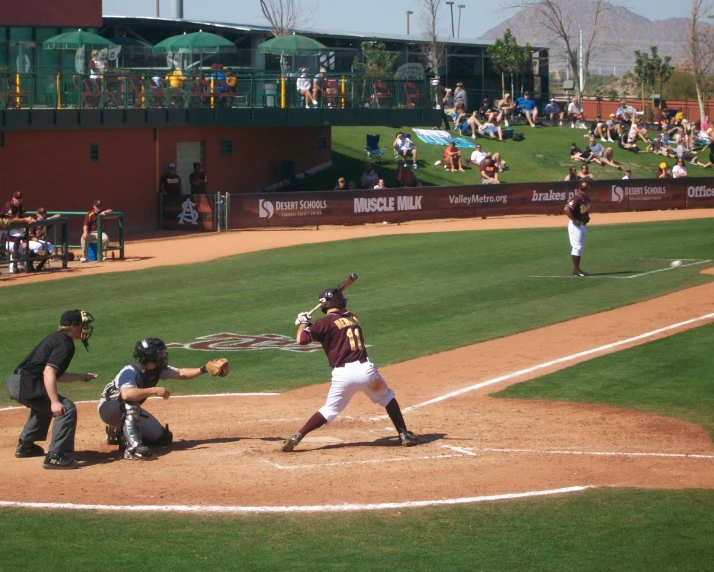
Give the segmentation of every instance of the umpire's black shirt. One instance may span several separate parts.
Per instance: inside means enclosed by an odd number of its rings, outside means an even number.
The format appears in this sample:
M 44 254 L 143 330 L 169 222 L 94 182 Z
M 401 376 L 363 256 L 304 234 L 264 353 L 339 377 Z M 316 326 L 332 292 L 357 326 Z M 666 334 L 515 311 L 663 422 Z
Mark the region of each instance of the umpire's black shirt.
M 37 345 L 17 368 L 24 370 L 37 378 L 41 379 L 46 365 L 49 365 L 57 371 L 57 377 L 61 376 L 67 369 L 75 353 L 75 348 L 74 341 L 69 333 L 63 330 L 59 330 L 47 336 Z

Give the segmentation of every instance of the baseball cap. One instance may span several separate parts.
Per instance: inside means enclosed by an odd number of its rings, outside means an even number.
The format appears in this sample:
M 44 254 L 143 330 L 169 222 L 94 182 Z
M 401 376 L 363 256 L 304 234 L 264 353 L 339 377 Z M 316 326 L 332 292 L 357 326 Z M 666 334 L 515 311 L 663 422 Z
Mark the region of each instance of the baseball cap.
M 578 189 L 587 191 L 589 187 L 587 182 L 583 181 L 579 183 Z
M 665 162 L 661 162 L 663 163 L 660 163 L 659 168 L 661 169 L 665 169 L 667 166 Z
M 62 326 L 73 326 L 82 324 L 82 315 L 80 309 L 77 309 L 64 312 L 61 317 L 60 324 Z
M 550 100 L 550 102 L 554 102 L 557 100 L 554 98 L 550 98 L 549 102 Z
M 46 209 L 43 207 L 39 207 L 38 209 L 37 207 L 36 214 L 39 215 L 45 215 L 46 213 Z
M 175 169 L 176 167 L 175 163 L 170 163 L 168 166 L 169 169 Z
M 95 200 L 93 203 L 93 207 L 102 207 L 102 201 L 100 200 Z
M 12 196 L 12 198 L 20 199 L 24 198 L 22 196 L 22 192 L 20 191 L 15 191 Z
M 625 172 L 631 172 L 631 168 L 627 168 L 626 167 Z

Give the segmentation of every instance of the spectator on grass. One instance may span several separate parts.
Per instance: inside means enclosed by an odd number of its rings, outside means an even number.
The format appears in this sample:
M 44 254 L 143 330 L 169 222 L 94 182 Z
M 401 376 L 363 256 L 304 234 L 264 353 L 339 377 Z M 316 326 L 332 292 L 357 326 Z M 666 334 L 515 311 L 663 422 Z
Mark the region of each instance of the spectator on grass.
M 497 109 L 491 102 L 490 98 L 484 98 L 482 106 L 479 108 L 478 112 L 483 121 L 488 122 L 494 123 L 498 121 L 498 116 L 499 114 Z
M 624 126 L 628 126 L 632 122 L 635 117 L 636 112 L 635 109 L 627 104 L 626 100 L 622 99 L 618 108 L 615 114 L 617 122 Z
M 575 167 L 569 167 L 569 170 L 564 179 L 564 181 L 574 181 L 579 180 L 578 173 Z
M 456 146 L 456 142 L 451 141 L 449 145 L 444 152 L 442 161 L 445 167 L 452 172 L 459 171 L 464 172 L 461 161 L 461 151 Z
M 628 135 L 628 143 L 636 143 L 638 138 L 647 143 L 650 143 L 650 140 L 647 136 L 647 131 L 644 120 L 644 112 L 637 112 L 632 123 Z
M 544 112 L 545 117 L 551 121 L 555 123 L 557 117 L 558 124 L 561 126 L 564 118 L 564 113 L 561 109 L 557 103 L 555 98 L 551 98 L 549 102 L 545 107 Z
M 378 180 L 378 184 L 374 186 L 374 190 L 381 190 L 386 189 L 385 183 L 384 179 L 379 178 L 381 179 Z
M 577 161 L 581 161 L 586 162 L 590 157 L 590 152 L 588 148 L 584 151 L 579 148 L 575 142 L 571 142 L 570 156 L 571 160 Z
M 702 151 L 702 153 L 706 152 L 707 148 L 708 149 L 709 155 L 709 162 L 702 167 L 706 168 L 712 168 L 713 165 L 714 167 L 714 140 L 708 144 Z
M 81 238 L 81 243 L 82 255 L 79 261 L 83 263 L 88 262 L 87 252 L 90 243 L 95 243 L 99 240 L 98 233 L 98 216 L 111 214 L 113 210 L 104 208 L 101 200 L 95 200 L 90 211 L 85 216 L 83 224 L 83 232 Z M 106 252 L 109 242 L 109 238 L 106 232 L 106 227 L 104 225 L 101 238 L 102 244 L 102 250 Z
M 346 179 L 343 177 L 338 178 L 338 182 L 337 186 L 335 186 L 334 190 L 337 191 L 344 191 L 348 190 L 347 185 Z
M 621 178 L 624 180 L 628 180 L 632 179 L 632 172 L 630 168 L 627 168 L 625 171 L 625 175 Z
M 483 161 L 480 167 L 481 172 L 482 184 L 500 184 L 498 177 L 499 172 L 498 168 L 494 163 L 491 157 L 486 156 Z
M 418 180 L 406 162 L 400 162 L 395 175 L 396 186 L 405 187 L 422 187 L 422 183 Z
M 590 136 L 588 148 L 592 156 L 592 160 L 600 164 L 605 164 L 622 171 L 622 167 L 618 165 L 612 160 L 613 152 L 611 147 L 604 148 L 602 144 L 596 140 L 595 136 Z
M 366 164 L 365 169 L 360 178 L 361 188 L 366 189 L 373 189 L 377 184 L 379 180 L 379 175 L 376 174 L 371 164 Z
M 599 134 L 601 138 L 605 138 L 609 142 L 614 142 L 614 140 L 622 134 L 622 131 L 619 123 L 617 123 L 615 114 L 611 113 L 608 118 L 600 129 L 600 133 Z
M 647 147 L 646 151 L 661 155 L 665 157 L 676 157 L 676 151 L 667 145 L 663 144 L 663 138 L 662 134 L 657 134 Z
M 532 128 L 536 127 L 535 121 L 536 122 L 538 114 L 538 110 L 535 101 L 530 98 L 530 94 L 527 90 L 521 97 L 516 100 L 518 111 L 522 113 Z
M 630 151 L 639 154 L 640 150 L 636 142 L 630 142 L 627 134 L 623 134 L 618 137 L 618 147 L 621 149 Z
M 679 157 L 676 164 L 672 169 L 672 177 L 676 179 L 679 178 L 688 178 L 688 173 L 686 167 L 685 161 L 683 158 Z
M 579 127 L 583 127 L 586 121 L 585 114 L 577 96 L 573 97 L 571 102 L 568 106 L 568 118 L 571 123 L 571 128 L 576 128 L 576 121 Z
M 466 118 L 466 123 L 468 127 L 471 131 L 471 136 L 474 140 L 482 128 L 483 124 L 479 121 L 477 115 L 477 111 L 473 111 L 471 116 Z
M 487 154 L 482 148 L 481 144 L 477 144 L 475 149 L 472 153 L 469 161 L 473 164 L 480 166 Z
M 497 121 L 503 120 L 505 126 L 508 127 L 509 125 L 508 120 L 516 109 L 517 105 L 512 101 L 510 92 L 503 96 L 505 97 L 498 103 L 498 112 Z
M 410 157 L 412 160 L 413 168 L 417 169 L 417 150 L 414 146 L 409 135 L 406 135 L 401 132 L 398 132 L 395 140 L 393 146 L 397 153 L 403 157 L 404 161 L 408 160 Z
M 704 167 L 705 165 L 699 162 L 697 153 L 689 150 L 685 142 L 686 140 L 681 134 L 678 138 L 678 144 L 676 148 L 676 154 L 678 159 L 681 159 L 686 162 L 691 162 L 692 165 L 696 165 Z
M 583 164 L 585 165 L 582 165 L 578 173 L 578 179 L 583 180 L 593 180 L 594 176 L 590 173 L 587 164 Z
M 660 163 L 657 171 L 655 175 L 657 179 L 671 178 L 672 174 L 666 163 Z
M 468 97 L 462 82 L 457 82 L 454 92 L 454 106 L 458 108 L 460 105 L 464 110 L 468 109 Z
M 487 136 L 492 139 L 498 139 L 499 141 L 503 141 L 503 134 L 501 125 L 496 125 L 490 122 L 486 122 L 481 124 L 479 131 L 483 136 Z
M 438 74 L 434 79 L 439 83 L 436 87 L 436 103 L 438 108 L 441 108 L 441 120 L 443 128 L 448 131 L 450 130 L 449 117 L 447 114 L 447 110 L 453 108 L 453 96 L 450 88 L 445 87 Z
M 200 162 L 194 162 L 193 167 L 193 172 L 188 176 L 192 194 L 205 194 L 208 182 L 206 173 L 203 170 Z

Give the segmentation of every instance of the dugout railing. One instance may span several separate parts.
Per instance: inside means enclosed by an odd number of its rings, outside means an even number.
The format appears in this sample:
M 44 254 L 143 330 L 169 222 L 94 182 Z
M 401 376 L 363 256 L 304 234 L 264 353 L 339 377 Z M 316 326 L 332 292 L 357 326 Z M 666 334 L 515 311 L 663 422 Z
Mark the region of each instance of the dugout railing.
M 40 263 L 44 261 L 61 260 L 63 270 L 67 268 L 69 244 L 68 246 L 69 221 L 67 217 L 61 215 L 57 217 L 34 221 L 31 225 L 45 227 L 52 230 L 53 239 L 49 241 L 49 235 L 46 241 L 53 245 L 54 255 L 48 252 L 38 255 L 33 254 L 28 247 L 24 247 L 22 254 L 16 254 L 11 256 L 10 230 L 20 228 L 28 228 L 26 223 L 10 223 L 7 228 L 2 230 L 3 238 L 0 247 L 0 265 L 8 268 L 13 264 L 21 264 L 28 268 L 30 263 Z M 29 239 L 24 238 L 20 241 L 24 244 L 29 244 Z

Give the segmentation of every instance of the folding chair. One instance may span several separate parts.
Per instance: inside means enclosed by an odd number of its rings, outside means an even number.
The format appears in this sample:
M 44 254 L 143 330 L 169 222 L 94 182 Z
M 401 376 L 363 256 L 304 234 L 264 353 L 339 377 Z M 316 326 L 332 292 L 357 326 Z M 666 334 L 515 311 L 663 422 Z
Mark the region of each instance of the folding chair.
M 415 83 L 411 82 L 404 82 L 403 86 L 406 98 L 406 102 L 409 107 L 419 107 L 421 103 L 422 97 L 421 93 Z
M 390 107 L 390 103 L 392 99 L 392 95 L 387 82 L 379 81 L 374 81 L 374 93 L 373 95 L 375 103 L 378 108 L 386 107 Z M 382 101 L 386 101 L 386 105 L 382 105 Z
M 368 160 L 372 160 L 376 157 L 380 157 L 383 155 L 383 151 L 379 146 L 380 135 L 366 135 L 366 144 L 364 149 L 366 150 Z

